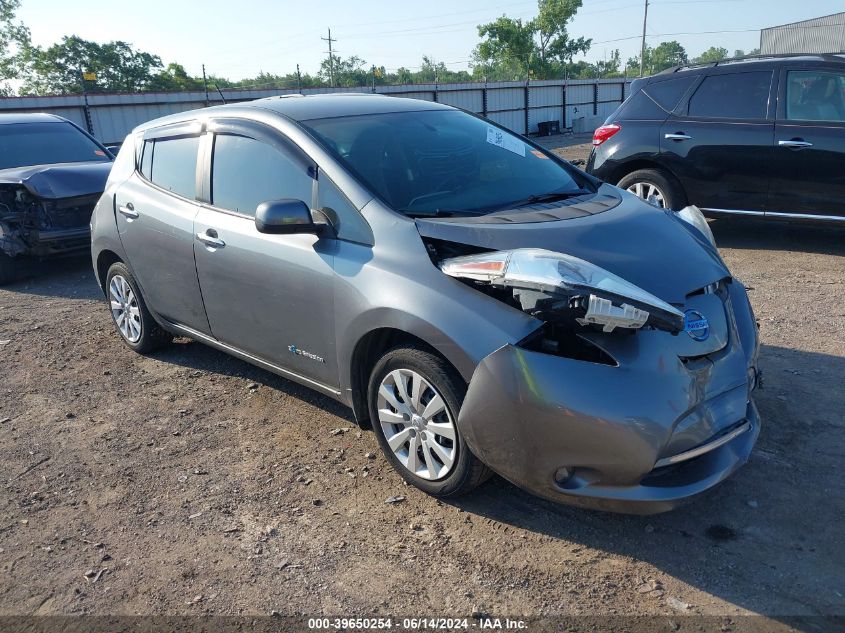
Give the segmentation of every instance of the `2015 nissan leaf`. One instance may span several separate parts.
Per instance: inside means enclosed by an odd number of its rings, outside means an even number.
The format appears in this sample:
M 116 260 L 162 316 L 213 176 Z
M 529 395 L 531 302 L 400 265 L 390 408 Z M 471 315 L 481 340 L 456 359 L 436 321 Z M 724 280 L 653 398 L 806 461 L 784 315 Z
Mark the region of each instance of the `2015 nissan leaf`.
M 272 98 L 178 114 L 141 125 L 125 140 L 93 218 L 93 263 L 120 337 L 134 351 L 148 353 L 177 335 L 187 336 L 313 388 L 350 406 L 359 422 L 370 421 L 388 461 L 408 482 L 436 496 L 466 493 L 494 471 L 527 490 L 553 500 L 611 510 L 642 513 L 664 511 L 722 481 L 746 461 L 760 429 L 752 395 L 757 382 L 758 329 L 743 285 L 727 271 L 701 213 L 691 207 L 680 213 L 654 208 L 635 196 L 589 177 L 540 147 L 480 117 L 435 103 L 372 94 Z

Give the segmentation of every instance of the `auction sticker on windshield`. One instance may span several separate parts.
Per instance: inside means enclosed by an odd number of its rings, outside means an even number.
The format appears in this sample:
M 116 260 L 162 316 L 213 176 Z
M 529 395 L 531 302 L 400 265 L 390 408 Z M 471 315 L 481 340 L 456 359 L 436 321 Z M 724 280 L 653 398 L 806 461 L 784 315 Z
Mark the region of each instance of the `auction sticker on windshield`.
M 487 127 L 487 142 L 524 157 L 526 152 L 524 143 L 513 137 L 508 135 L 503 131 L 493 127 Z

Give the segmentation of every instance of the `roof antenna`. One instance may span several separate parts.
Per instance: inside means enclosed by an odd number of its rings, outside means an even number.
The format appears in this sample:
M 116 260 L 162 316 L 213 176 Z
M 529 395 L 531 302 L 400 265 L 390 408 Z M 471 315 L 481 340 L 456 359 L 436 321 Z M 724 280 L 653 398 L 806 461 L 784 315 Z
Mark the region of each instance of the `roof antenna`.
M 215 87 L 222 100 L 225 105 L 226 101 L 226 100 L 218 84 L 215 81 Z

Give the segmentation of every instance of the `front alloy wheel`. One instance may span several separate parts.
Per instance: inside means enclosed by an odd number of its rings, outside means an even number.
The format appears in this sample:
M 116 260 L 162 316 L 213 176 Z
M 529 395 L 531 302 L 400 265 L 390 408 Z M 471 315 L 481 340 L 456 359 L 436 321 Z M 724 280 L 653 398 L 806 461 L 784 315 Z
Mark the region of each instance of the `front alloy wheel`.
M 389 446 L 400 463 L 409 471 L 422 479 L 439 480 L 447 476 L 454 466 L 457 450 L 455 424 L 440 393 L 420 374 L 410 369 L 396 369 L 385 376 L 378 389 L 377 407 L 380 425 Z
M 397 347 L 385 353 L 372 370 L 367 391 L 369 415 L 374 430 L 385 456 L 397 472 L 409 483 L 432 495 L 443 497 L 456 496 L 472 490 L 490 476 L 490 470 L 475 457 L 464 441 L 458 426 L 458 416 L 467 387 L 460 375 L 444 358 L 429 351 L 414 347 Z

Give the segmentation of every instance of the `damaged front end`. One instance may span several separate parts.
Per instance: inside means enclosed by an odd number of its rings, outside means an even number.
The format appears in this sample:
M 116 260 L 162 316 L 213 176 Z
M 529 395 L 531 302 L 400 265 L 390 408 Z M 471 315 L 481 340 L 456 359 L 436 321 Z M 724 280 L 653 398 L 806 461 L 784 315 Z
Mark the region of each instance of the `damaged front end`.
M 497 473 L 523 488 L 552 500 L 620 512 L 647 513 L 665 511 L 724 480 L 746 461 L 759 432 L 759 418 L 750 393 L 758 384 L 757 356 L 759 344 L 756 325 L 744 287 L 729 275 L 699 288 L 692 288 L 674 305 L 584 259 L 543 249 L 481 250 L 427 240 L 429 249 L 443 273 L 533 316 L 541 323 L 535 332 L 522 341 L 505 345 L 482 360 L 472 377 L 458 421 L 472 451 Z
M 89 227 L 91 215 L 100 193 L 62 198 L 45 198 L 34 194 L 23 184 L 0 184 L 0 252 L 10 257 L 26 255 L 39 257 L 85 251 L 89 243 Z

